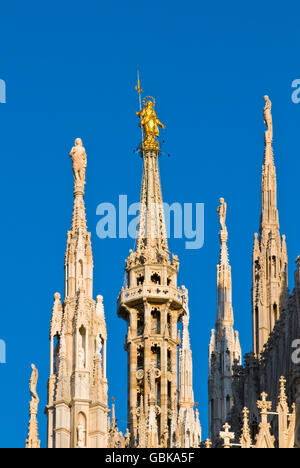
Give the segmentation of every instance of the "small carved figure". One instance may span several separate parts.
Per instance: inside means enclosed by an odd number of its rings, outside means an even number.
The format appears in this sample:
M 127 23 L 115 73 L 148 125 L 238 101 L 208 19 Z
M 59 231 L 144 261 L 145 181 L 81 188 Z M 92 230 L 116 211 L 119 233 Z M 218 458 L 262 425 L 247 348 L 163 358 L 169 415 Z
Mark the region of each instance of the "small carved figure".
M 172 264 L 178 273 L 179 267 L 179 261 L 178 256 L 173 254 L 172 257 Z
M 38 371 L 34 364 L 31 365 L 32 371 L 32 373 L 30 381 L 30 391 L 32 398 L 33 401 L 38 402 L 39 402 L 39 400 L 36 389 L 37 385 L 38 377 Z
M 57 343 L 57 344 L 54 351 L 54 373 L 57 374 L 58 374 L 59 368 L 59 343 Z
M 97 335 L 96 340 L 96 355 L 100 355 L 102 350 L 103 345 L 102 343 L 102 339 L 100 335 Z
M 148 372 L 148 377 L 150 389 L 150 395 L 151 397 L 155 397 L 155 387 L 156 373 L 156 369 L 154 365 L 155 364 L 152 364 Z
M 222 231 L 226 232 L 227 231 L 226 224 L 227 208 L 227 204 L 226 204 L 224 199 L 222 198 L 220 198 L 220 202 L 221 204 L 218 209 L 217 211 L 219 214 L 219 219 L 222 230 Z
M 73 170 L 75 182 L 78 183 L 84 184 L 85 182 L 85 175 L 87 163 L 87 158 L 85 148 L 83 147 L 82 140 L 78 137 L 75 141 L 75 145 L 72 149 L 70 153 L 70 157 L 72 158 L 73 166 Z
M 169 432 L 168 427 L 166 427 L 162 435 L 161 440 L 161 445 L 163 449 L 164 449 L 168 448 Z
M 85 432 L 84 428 L 82 424 L 78 424 L 77 429 L 77 444 L 78 448 L 84 448 L 85 446 Z
M 264 98 L 266 102 L 264 110 L 264 122 L 266 126 L 267 126 L 269 131 L 271 130 L 272 132 L 272 103 L 269 97 L 269 96 L 265 95 Z
M 125 436 L 125 448 L 130 448 L 131 435 L 129 429 L 127 428 Z
M 85 367 L 85 354 L 84 350 L 82 346 L 80 346 L 78 352 L 78 363 L 79 369 L 84 369 Z
M 103 297 L 102 295 L 98 295 L 97 298 L 96 309 L 96 313 L 98 317 L 102 317 L 103 319 L 104 313 Z

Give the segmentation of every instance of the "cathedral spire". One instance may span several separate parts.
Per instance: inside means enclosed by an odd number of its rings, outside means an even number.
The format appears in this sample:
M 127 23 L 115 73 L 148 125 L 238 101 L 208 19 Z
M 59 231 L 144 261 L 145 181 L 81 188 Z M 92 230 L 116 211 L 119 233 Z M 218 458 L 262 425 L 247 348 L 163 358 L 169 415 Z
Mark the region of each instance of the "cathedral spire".
M 264 163 L 262 173 L 262 211 L 260 231 L 261 235 L 265 229 L 275 229 L 279 230 L 279 216 L 277 206 L 277 185 L 276 170 L 274 162 L 273 146 L 273 129 L 272 108 L 272 104 L 268 96 L 265 96 L 264 121 L 267 127 L 265 134 L 265 146 Z
M 242 355 L 238 332 L 234 330 L 234 317 L 232 303 L 232 277 L 227 244 L 228 238 L 228 233 L 226 223 L 227 209 L 227 205 L 223 198 L 221 198 L 218 210 L 221 229 L 219 234 L 220 240 L 220 261 L 217 267 L 217 307 L 216 330 L 212 330 L 211 338 L 209 348 L 209 395 L 210 417 L 210 434 L 212 441 L 216 440 L 223 425 L 226 421 L 233 405 L 233 394 L 232 381 L 233 367 L 236 361 L 241 365 Z
M 256 234 L 254 243 L 253 256 L 253 342 L 254 352 L 258 355 L 262 352 L 271 332 L 283 309 L 286 305 L 288 294 L 288 272 L 287 268 L 288 262 L 285 236 L 281 238 L 280 234 L 279 217 L 277 202 L 277 186 L 276 171 L 273 152 L 273 131 L 272 104 L 269 97 L 265 95 L 264 121 L 267 127 L 265 134 L 265 144 L 264 163 L 262 171 L 262 185 L 261 189 L 262 197 L 262 208 L 260 224 L 260 235 Z
M 85 230 L 85 232 L 87 228 L 84 200 L 84 189 L 86 181 L 86 174 L 87 158 L 85 149 L 80 138 L 75 139 L 75 145 L 70 152 L 70 156 L 72 159 L 74 178 L 74 203 L 72 223 L 72 230 L 74 233 L 79 229 Z
M 154 109 L 155 101 L 153 98 L 146 98 L 149 100 L 144 99 L 145 108 L 136 114 L 142 119 L 140 125 L 144 132 L 144 140 L 142 144 L 141 151 L 143 159 L 143 173 L 140 203 L 140 216 L 136 250 L 137 256 L 142 256 L 151 261 L 156 261 L 160 258 L 167 259 L 169 255 L 162 195 L 160 180 L 158 163 L 159 149 L 159 144 L 156 140 L 159 134 L 158 127 L 166 128 L 158 119 Z
M 85 149 L 80 138 L 76 138 L 75 144 L 70 153 L 72 160 L 74 179 L 74 202 L 71 231 L 68 232 L 68 236 L 65 261 L 66 263 L 66 294 L 71 297 L 79 293 L 79 289 L 83 289 L 86 294 L 91 298 L 93 293 L 93 260 L 91 244 L 91 235 L 87 230 L 87 226 L 84 199 L 84 189 L 86 182 L 86 174 L 87 158 Z
M 222 197 L 220 200 L 220 205 L 218 209 L 220 225 L 221 225 L 221 230 L 219 234 L 220 242 L 220 261 L 217 270 L 218 303 L 217 322 L 217 329 L 227 325 L 232 326 L 234 325 L 234 321 L 232 305 L 232 286 L 231 267 L 229 263 L 229 258 L 227 242 L 228 242 L 228 233 L 226 224 L 227 210 L 227 204 Z
M 74 183 L 74 205 L 71 230 L 68 232 L 65 259 L 65 297 L 62 303 L 60 293 L 55 293 L 50 332 L 50 375 L 48 387 L 48 404 L 47 408 L 48 424 L 48 448 L 105 448 L 108 444 L 108 417 L 109 413 L 107 397 L 108 387 L 106 373 L 106 349 L 107 335 L 102 295 L 97 297 L 97 302 L 93 300 L 93 265 L 91 235 L 87 230 L 85 209 L 83 201 L 87 158 L 81 139 L 77 138 L 70 154 L 73 163 Z
M 129 384 L 128 407 L 128 426 L 133 440 L 139 440 L 139 447 L 175 446 L 177 442 L 183 447 L 192 446 L 193 442 L 192 433 L 184 440 L 177 441 L 178 403 L 178 350 L 180 343 L 178 336 L 178 323 L 182 322 L 184 330 L 183 338 L 184 342 L 181 354 L 182 370 L 188 372 L 181 377 L 183 391 L 181 402 L 193 412 L 193 395 L 191 389 L 191 355 L 188 332 L 188 322 L 183 322 L 186 311 L 184 304 L 184 291 L 177 287 L 177 277 L 179 266 L 178 256 L 174 255 L 170 261 L 158 164 L 159 151 L 158 126 L 165 128 L 158 119 L 154 107 L 155 102 L 153 98 L 145 98 L 144 107 L 137 113 L 141 120 L 140 125 L 143 130 L 143 141 L 141 147 L 141 153 L 143 160 L 143 172 L 138 235 L 135 252 L 131 251 L 126 263 L 127 281 L 118 298 L 118 315 L 126 321 L 128 326 L 125 348 L 128 353 L 128 378 Z M 148 428 L 145 434 L 145 424 Z M 195 418 L 193 413 L 193 423 Z

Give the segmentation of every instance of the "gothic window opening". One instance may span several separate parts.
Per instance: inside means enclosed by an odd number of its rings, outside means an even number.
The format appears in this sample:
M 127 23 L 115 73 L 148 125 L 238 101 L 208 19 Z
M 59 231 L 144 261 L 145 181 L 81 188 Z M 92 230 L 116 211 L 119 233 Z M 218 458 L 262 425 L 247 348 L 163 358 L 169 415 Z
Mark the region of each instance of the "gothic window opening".
M 226 419 L 227 421 L 230 416 L 231 408 L 231 400 L 229 395 L 227 395 L 226 400 Z
M 143 275 L 139 275 L 137 279 L 137 286 L 140 286 L 144 284 L 144 277 Z
M 172 405 L 171 392 L 171 382 L 168 382 L 168 409 L 172 409 Z
M 259 274 L 260 268 L 259 262 L 258 259 L 255 263 L 255 280 L 258 281 L 260 276 Z
M 167 370 L 170 372 L 172 372 L 172 363 L 171 352 L 172 351 L 168 350 L 167 355 Z
M 151 312 L 151 332 L 154 334 L 160 334 L 161 332 L 161 315 L 159 310 L 155 308 Z
M 79 331 L 78 350 L 77 358 L 77 362 L 79 369 L 84 369 L 86 366 L 86 331 L 84 327 L 82 326 Z
M 59 361 L 60 343 L 60 338 L 58 334 L 56 336 L 55 334 L 53 345 L 54 352 L 52 357 L 53 361 L 53 366 L 54 374 L 57 375 L 58 375 L 59 367 Z
M 82 278 L 83 278 L 83 262 L 81 259 L 79 262 L 79 277 Z
M 156 401 L 158 406 L 162 405 L 161 404 L 161 383 L 159 378 L 156 382 Z
M 169 314 L 167 314 L 167 324 L 169 336 L 172 337 L 171 321 L 171 315 Z
M 277 278 L 277 265 L 276 258 L 274 255 L 272 258 L 272 265 L 274 277 Z
M 258 355 L 259 351 L 259 310 L 257 306 L 255 309 L 255 325 L 256 343 L 256 352 Z
M 173 279 L 169 278 L 167 280 L 167 286 L 170 286 L 172 284 L 172 280 Z
M 161 285 L 161 280 L 160 276 L 156 273 L 154 273 L 151 277 L 151 281 L 152 283 L 157 285 Z
M 157 422 L 158 436 L 158 440 L 162 439 L 161 438 L 161 418 L 159 414 L 157 417 Z
M 139 348 L 137 352 L 137 370 L 143 369 L 144 367 L 144 348 Z
M 273 325 L 275 326 L 276 323 L 279 317 L 278 316 L 278 308 L 276 302 L 273 306 Z
M 151 348 L 151 360 L 154 366 L 158 369 L 162 368 L 161 367 L 161 348 L 156 345 Z
M 137 335 L 139 336 L 143 335 L 144 331 L 144 314 L 143 312 L 139 312 L 137 318 Z

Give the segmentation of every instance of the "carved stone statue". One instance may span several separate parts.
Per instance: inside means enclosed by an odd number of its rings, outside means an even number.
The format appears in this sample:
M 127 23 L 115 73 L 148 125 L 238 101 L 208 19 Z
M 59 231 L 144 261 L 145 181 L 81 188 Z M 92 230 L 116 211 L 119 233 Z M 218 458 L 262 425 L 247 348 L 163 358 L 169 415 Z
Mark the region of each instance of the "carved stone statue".
M 125 436 L 125 448 L 130 448 L 131 435 L 129 429 L 127 428 Z
M 269 97 L 269 96 L 265 95 L 264 98 L 266 102 L 264 110 L 264 122 L 266 126 L 267 126 L 269 131 L 272 131 L 273 126 L 272 121 L 272 103 Z
M 85 175 L 87 163 L 87 158 L 85 148 L 83 147 L 82 140 L 78 137 L 75 141 L 75 145 L 72 149 L 70 153 L 70 157 L 72 158 L 73 166 L 73 171 L 74 175 L 75 183 L 85 184 Z
M 156 373 L 156 369 L 153 364 L 152 365 L 148 372 L 148 377 L 150 389 L 150 396 L 153 398 L 155 398 L 155 387 Z
M 85 367 L 85 352 L 82 346 L 80 346 L 78 352 L 78 363 L 79 369 L 84 369 Z
M 77 444 L 78 448 L 84 448 L 85 446 L 85 433 L 84 426 L 82 424 L 78 424 L 77 429 Z
M 102 350 L 103 345 L 102 343 L 102 339 L 100 335 L 97 335 L 96 340 L 96 355 L 100 355 Z
M 40 448 L 40 441 L 38 437 L 38 428 L 37 417 L 39 401 L 39 398 L 36 390 L 38 378 L 38 371 L 33 364 L 31 366 L 32 370 L 32 374 L 30 379 L 29 386 L 32 399 L 29 404 L 30 412 L 30 417 L 28 431 L 28 436 L 26 442 L 26 448 L 33 449 Z
M 159 120 L 156 113 L 154 109 L 155 101 L 152 97 L 153 101 L 149 100 L 146 103 L 144 99 L 144 107 L 141 112 L 136 113 L 141 119 L 140 127 L 142 127 L 144 131 L 145 138 L 144 143 L 144 147 L 147 149 L 159 149 L 159 145 L 156 140 L 159 136 L 159 126 L 164 129 L 165 127 Z
M 179 267 L 179 261 L 178 256 L 173 254 L 172 257 L 172 264 L 178 273 Z
M 96 312 L 97 316 L 103 319 L 104 315 L 104 308 L 103 301 L 103 297 L 102 295 L 98 295 L 97 298 L 96 308 Z
M 161 447 L 164 449 L 168 448 L 169 432 L 168 427 L 166 427 L 162 435 L 161 440 Z
M 37 385 L 38 377 L 38 371 L 34 364 L 31 365 L 32 371 L 32 373 L 30 381 L 30 392 L 32 399 L 31 406 L 31 408 L 34 412 L 35 410 L 37 411 L 39 400 L 36 389 Z
M 224 199 L 222 198 L 220 198 L 220 202 L 221 204 L 218 209 L 217 211 L 219 214 L 219 219 L 222 230 L 222 231 L 226 232 L 227 231 L 226 224 L 227 208 L 227 204 L 226 204 Z

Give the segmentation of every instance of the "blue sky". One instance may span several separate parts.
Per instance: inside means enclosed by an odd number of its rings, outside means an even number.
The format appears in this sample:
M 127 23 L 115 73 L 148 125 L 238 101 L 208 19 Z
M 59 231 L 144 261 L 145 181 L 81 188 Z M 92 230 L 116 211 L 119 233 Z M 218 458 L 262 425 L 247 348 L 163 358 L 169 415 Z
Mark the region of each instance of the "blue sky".
M 300 106 L 291 101 L 291 82 L 299 77 L 299 2 L 276 2 L 266 1 L 238 2 L 169 1 L 59 2 L 2 2 L 0 14 L 0 78 L 7 83 L 7 103 L 0 106 L 1 166 L 1 293 L 0 338 L 7 343 L 7 365 L 0 365 L 0 394 L 1 408 L 0 447 L 23 447 L 27 435 L 30 365 L 33 361 L 40 370 L 39 391 L 40 399 L 39 429 L 43 447 L 46 442 L 46 419 L 43 413 L 49 368 L 49 326 L 54 293 L 64 289 L 64 254 L 67 231 L 71 224 L 73 180 L 69 152 L 75 137 L 82 137 L 88 156 L 86 203 L 89 229 L 92 233 L 95 273 L 94 292 L 104 296 L 109 337 L 108 358 L 109 392 L 116 400 L 120 428 L 126 430 L 126 354 L 123 348 L 126 326 L 116 315 L 116 300 L 124 279 L 124 260 L 134 243 L 131 239 L 101 240 L 96 237 L 96 206 L 102 202 L 117 203 L 119 194 L 127 194 L 129 202 L 138 202 L 142 168 L 140 158 L 133 153 L 139 142 L 140 135 L 135 114 L 138 104 L 135 90 L 137 65 L 140 69 L 143 90 L 157 99 L 159 117 L 166 125 L 164 150 L 172 157 L 160 157 L 160 163 L 164 200 L 170 202 L 205 202 L 205 245 L 200 251 L 185 250 L 184 240 L 170 240 L 170 250 L 178 254 L 181 262 L 179 282 L 189 287 L 191 318 L 191 339 L 194 361 L 194 385 L 205 437 L 207 433 L 207 359 L 210 329 L 214 327 L 216 307 L 216 268 L 219 253 L 217 208 L 219 196 L 224 196 L 228 203 L 229 248 L 233 274 L 233 296 L 236 327 L 240 332 L 244 354 L 251 349 L 251 258 L 254 232 L 258 231 L 260 208 L 260 185 L 263 156 L 263 97 L 267 92 L 273 101 L 274 147 L 278 175 L 281 230 L 287 235 L 291 290 L 293 286 L 294 261 L 300 253 L 298 234 L 300 223 L 298 215 L 299 186 Z

